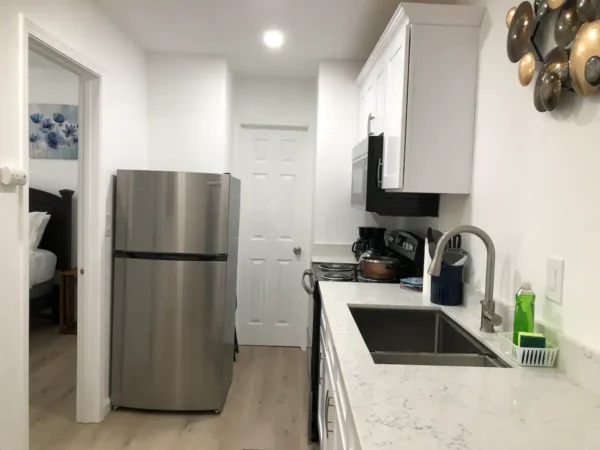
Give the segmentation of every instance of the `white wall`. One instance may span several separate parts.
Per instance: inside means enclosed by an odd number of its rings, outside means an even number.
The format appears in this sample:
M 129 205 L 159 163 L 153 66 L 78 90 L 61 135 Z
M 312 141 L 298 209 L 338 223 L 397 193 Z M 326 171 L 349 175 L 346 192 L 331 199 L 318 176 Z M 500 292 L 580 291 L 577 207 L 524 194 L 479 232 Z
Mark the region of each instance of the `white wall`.
M 227 171 L 231 144 L 229 77 L 229 70 L 225 58 L 155 54 L 149 56 L 148 67 L 149 137 L 150 167 L 155 170 L 206 172 L 222 173 Z
M 308 126 L 308 136 L 309 150 L 314 154 L 315 150 L 317 101 L 316 84 L 315 80 L 297 79 L 261 78 L 235 77 L 233 85 L 233 117 L 235 146 L 236 150 L 240 129 L 240 124 L 299 125 Z M 239 176 L 238 158 L 233 157 L 232 173 Z M 311 161 L 311 167 L 315 166 Z
M 27 102 L 26 76 L 27 72 L 26 39 L 19 17 L 20 12 L 36 24 L 90 61 L 102 75 L 102 113 L 100 187 L 101 202 L 98 206 L 101 218 L 111 211 L 110 175 L 118 168 L 143 168 L 147 167 L 146 124 L 146 69 L 145 56 L 107 17 L 98 7 L 84 0 L 4 0 L 0 5 L 0 40 L 3 46 L 3 55 L 0 59 L 0 96 L 3 106 L 0 110 L 0 122 L 4 125 L 3 137 L 0 141 L 0 165 L 28 166 L 25 120 L 27 112 L 22 105 Z M 27 415 L 28 383 L 28 238 L 27 217 L 28 197 L 26 188 L 0 187 L 0 213 L 5 220 L 0 221 L 0 320 L 0 353 L 3 357 L 0 369 L 0 444 L 3 450 L 23 450 L 27 448 L 29 422 Z M 98 291 L 98 298 L 89 300 L 101 305 L 100 323 L 92 324 L 101 334 L 101 345 L 85 350 L 90 359 L 100 354 L 102 371 L 97 380 L 105 400 L 97 407 L 104 408 L 108 399 L 108 365 L 110 326 L 110 295 L 111 237 L 105 237 L 103 226 L 98 226 L 96 235 L 90 237 L 92 247 L 100 251 L 103 257 L 93 263 L 101 268 L 104 282 Z
M 77 208 L 78 186 L 78 160 L 61 160 L 29 159 L 29 186 L 38 189 L 58 195 L 60 190 L 65 189 L 73 190 L 75 194 L 73 198 L 72 231 L 72 266 L 77 267 Z M 79 77 L 75 74 L 59 67 L 56 69 L 32 67 L 30 61 L 29 68 L 29 104 L 46 104 L 79 105 Z
M 318 109 L 315 202 L 315 243 L 336 243 L 345 244 L 354 242 L 358 237 L 357 226 L 381 226 L 394 229 L 397 225 L 397 219 L 377 216 L 351 207 L 352 148 L 357 144 L 357 132 L 359 93 L 355 80 L 362 67 L 361 63 L 346 61 L 324 61 L 319 64 L 318 87 Z
M 531 281 L 538 296 L 536 314 L 539 318 L 594 349 L 600 350 L 600 329 L 597 322 L 600 315 L 598 261 L 600 242 L 595 238 L 600 218 L 598 203 L 600 192 L 600 156 L 598 141 L 600 134 L 600 94 L 584 99 L 566 92 L 557 111 L 550 113 L 538 113 L 533 106 L 533 85 L 522 88 L 517 80 L 517 65 L 509 62 L 506 55 L 506 13 L 515 3 L 509 0 L 489 0 L 482 28 L 473 184 L 471 197 L 443 196 L 440 226 L 447 228 L 458 223 L 471 223 L 485 229 L 494 240 L 497 249 L 495 297 L 514 305 L 514 295 L 522 280 Z M 557 255 L 565 259 L 564 295 L 562 307 L 544 300 L 547 255 Z M 485 252 L 482 244 L 474 241 L 470 245 L 476 264 L 470 278 L 471 282 L 482 289 L 485 276 Z

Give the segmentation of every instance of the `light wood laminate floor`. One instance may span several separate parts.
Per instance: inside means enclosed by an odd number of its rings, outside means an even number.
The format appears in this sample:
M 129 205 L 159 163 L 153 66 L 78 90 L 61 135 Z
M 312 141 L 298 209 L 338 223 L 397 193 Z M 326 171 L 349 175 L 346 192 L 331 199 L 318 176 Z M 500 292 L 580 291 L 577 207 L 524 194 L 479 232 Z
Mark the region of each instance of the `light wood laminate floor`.
M 150 413 L 128 410 L 111 411 L 101 424 L 76 424 L 75 414 L 76 336 L 59 335 L 55 327 L 42 326 L 32 329 L 30 342 L 30 450 L 121 450 L 205 450 L 307 450 L 311 448 L 307 441 L 307 377 L 306 354 L 299 349 L 259 347 L 243 347 L 234 366 L 234 378 L 222 413 L 190 414 Z

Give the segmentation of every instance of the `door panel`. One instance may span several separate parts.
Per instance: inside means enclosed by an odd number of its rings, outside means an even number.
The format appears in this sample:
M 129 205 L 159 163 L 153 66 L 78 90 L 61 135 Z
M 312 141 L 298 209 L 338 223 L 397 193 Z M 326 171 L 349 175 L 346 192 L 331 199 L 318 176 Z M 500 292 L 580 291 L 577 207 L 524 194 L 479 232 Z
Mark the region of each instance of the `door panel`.
M 167 261 L 115 258 L 115 265 L 111 393 L 113 405 L 146 409 L 175 410 L 200 410 L 221 409 L 223 400 L 221 391 L 223 344 L 227 262 Z
M 226 175 L 189 173 L 143 171 L 117 171 L 117 178 L 115 249 L 123 251 L 205 254 L 228 253 L 228 217 L 230 177 Z
M 300 283 L 302 273 L 309 263 L 302 254 L 294 254 L 294 247 L 308 248 L 309 243 L 311 204 L 308 165 L 310 156 L 306 147 L 306 132 L 278 130 L 242 129 L 241 133 L 243 169 L 242 184 L 242 206 L 240 240 L 240 271 L 238 329 L 240 345 L 301 346 L 305 344 L 306 328 L 306 297 Z
M 386 76 L 387 72 L 384 66 L 378 74 L 376 78 L 375 91 L 376 102 L 375 107 L 375 118 L 372 125 L 373 131 L 375 135 L 379 135 L 384 132 L 385 103 L 386 89 Z
M 406 112 L 408 81 L 408 50 L 409 28 L 406 26 L 398 31 L 398 35 L 392 42 L 390 53 L 387 63 L 387 84 L 385 98 L 384 139 L 383 166 L 383 189 L 389 189 L 402 188 L 404 179 L 405 137 L 406 121 Z

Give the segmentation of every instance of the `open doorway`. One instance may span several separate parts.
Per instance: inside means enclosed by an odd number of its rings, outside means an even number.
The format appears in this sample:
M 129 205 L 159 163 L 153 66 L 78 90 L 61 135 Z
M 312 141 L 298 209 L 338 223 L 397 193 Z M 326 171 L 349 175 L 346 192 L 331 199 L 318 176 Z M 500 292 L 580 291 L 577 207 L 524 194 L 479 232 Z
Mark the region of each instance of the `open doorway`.
M 88 318 L 100 316 L 94 309 L 95 297 L 90 294 L 103 275 L 101 267 L 92 264 L 94 250 L 92 235 L 99 230 L 93 212 L 98 209 L 100 84 L 100 76 L 82 65 L 75 56 L 59 50 L 62 46 L 33 27 L 28 39 L 27 102 L 27 134 L 29 178 L 28 194 L 29 204 L 29 342 L 29 404 L 30 448 L 47 448 L 52 439 L 52 434 L 76 422 L 96 422 L 102 419 L 109 406 L 98 401 L 101 356 L 90 352 L 100 338 L 96 324 Z
M 77 220 L 77 203 L 79 199 L 79 122 L 79 106 L 80 76 L 34 51 L 29 49 L 28 85 L 29 103 L 28 117 L 29 159 L 29 225 L 30 229 L 29 280 L 30 331 L 29 378 L 30 438 L 31 448 L 41 448 L 48 441 L 47 428 L 54 428 L 62 421 L 76 421 L 77 335 L 77 275 L 79 238 L 84 237 Z

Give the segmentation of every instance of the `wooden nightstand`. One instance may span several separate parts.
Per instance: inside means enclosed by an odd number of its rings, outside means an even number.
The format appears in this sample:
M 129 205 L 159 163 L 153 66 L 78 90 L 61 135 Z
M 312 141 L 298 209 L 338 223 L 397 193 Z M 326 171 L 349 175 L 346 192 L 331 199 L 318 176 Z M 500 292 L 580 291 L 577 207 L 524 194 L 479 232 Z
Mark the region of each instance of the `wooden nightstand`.
M 61 271 L 61 277 L 59 301 L 59 330 L 61 334 L 77 334 L 77 275 L 78 269 L 76 268 Z

